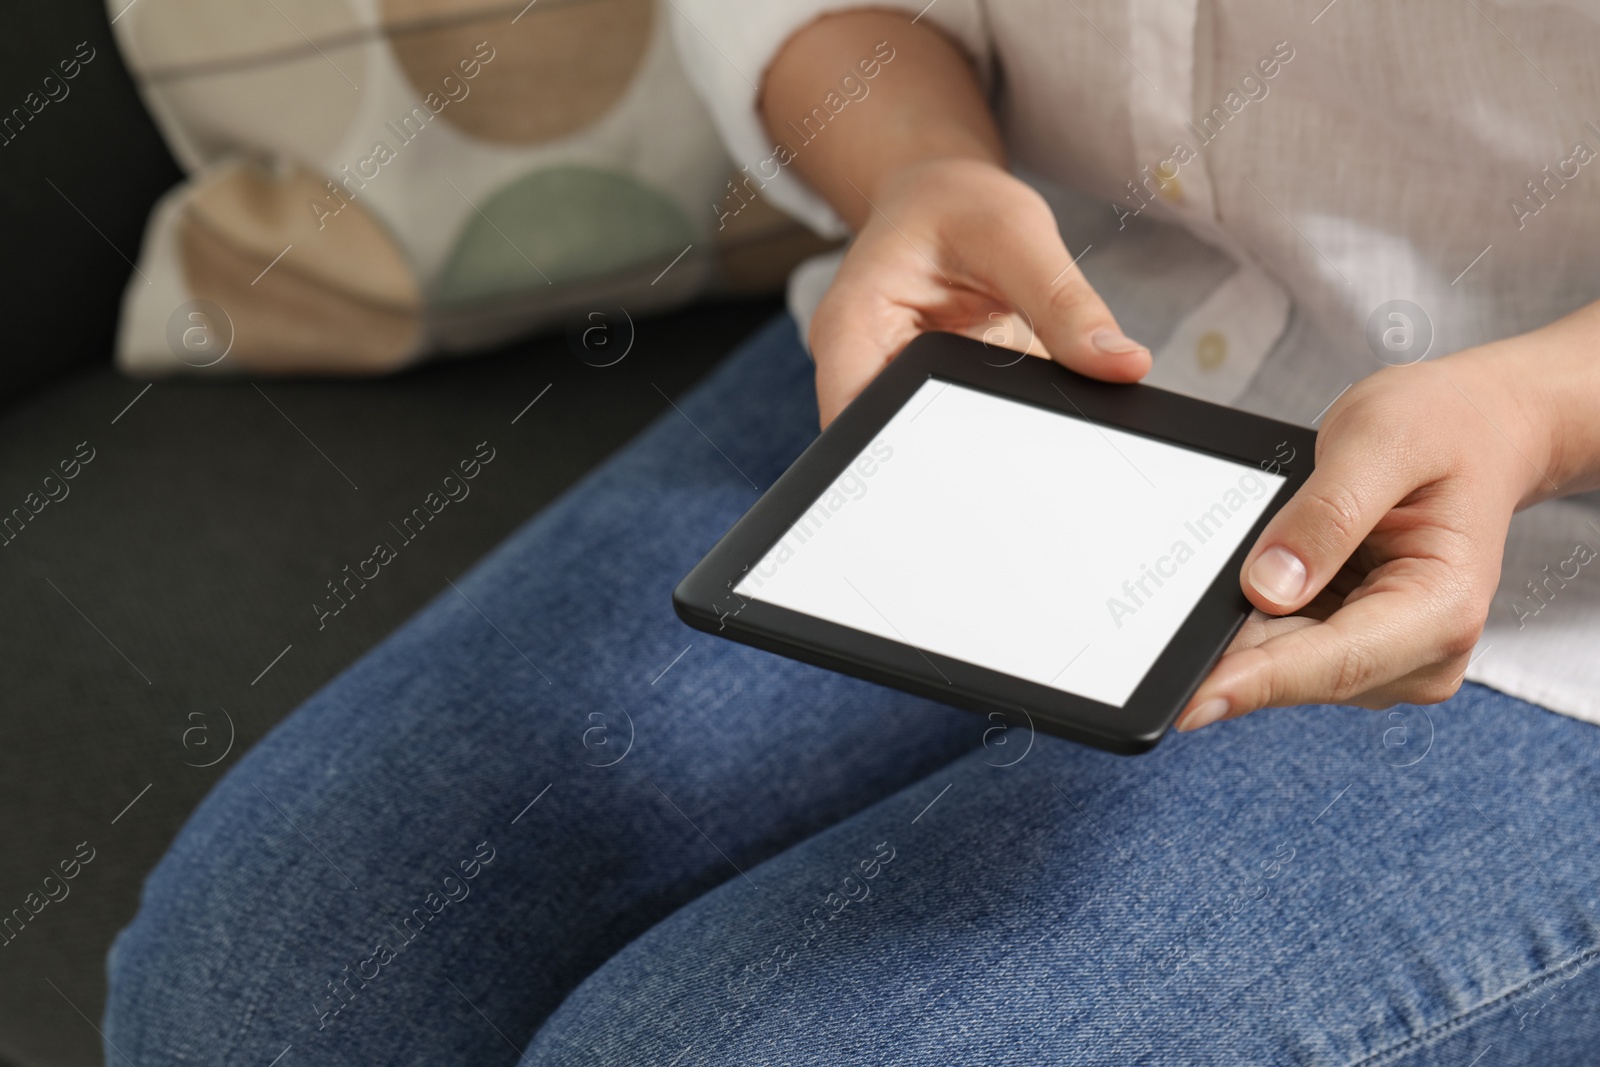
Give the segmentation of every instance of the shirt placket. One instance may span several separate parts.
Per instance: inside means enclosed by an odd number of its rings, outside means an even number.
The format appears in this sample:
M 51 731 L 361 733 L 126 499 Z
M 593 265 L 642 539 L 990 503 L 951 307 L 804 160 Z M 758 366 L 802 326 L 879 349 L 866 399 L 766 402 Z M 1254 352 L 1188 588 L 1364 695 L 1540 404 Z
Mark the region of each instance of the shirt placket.
M 1229 254 L 1238 268 L 1185 318 L 1156 352 L 1149 383 L 1220 403 L 1231 403 L 1242 394 L 1287 326 L 1291 304 L 1286 292 L 1271 280 L 1228 232 L 1218 217 L 1215 189 L 1206 156 L 1191 127 L 1194 114 L 1199 4 L 1209 0 L 1129 0 L 1130 125 L 1139 171 L 1128 192 L 1160 217 L 1170 218 Z

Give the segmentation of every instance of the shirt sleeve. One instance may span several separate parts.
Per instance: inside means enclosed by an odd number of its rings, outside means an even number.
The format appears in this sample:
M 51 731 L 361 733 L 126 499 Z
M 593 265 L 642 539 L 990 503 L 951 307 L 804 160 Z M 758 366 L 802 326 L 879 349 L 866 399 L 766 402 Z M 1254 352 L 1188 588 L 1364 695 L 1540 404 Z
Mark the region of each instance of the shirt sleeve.
M 803 131 L 776 139 L 767 133 L 756 106 L 759 87 L 770 61 L 793 33 L 824 14 L 858 8 L 901 10 L 935 25 L 967 50 L 986 92 L 990 84 L 992 64 L 989 38 L 980 0 L 873 0 L 869 3 L 834 0 L 668 0 L 667 11 L 687 76 L 708 110 L 736 166 L 748 167 L 756 186 L 769 201 L 827 238 L 846 236 L 849 229 L 835 211 L 783 162 L 776 142 L 781 139 L 796 156 L 804 152 Z M 878 78 L 892 76 L 892 62 L 866 54 L 860 60 L 878 59 Z M 853 67 L 838 71 L 839 79 L 852 76 L 868 85 L 868 100 L 871 84 Z M 838 99 L 849 100 L 842 90 Z

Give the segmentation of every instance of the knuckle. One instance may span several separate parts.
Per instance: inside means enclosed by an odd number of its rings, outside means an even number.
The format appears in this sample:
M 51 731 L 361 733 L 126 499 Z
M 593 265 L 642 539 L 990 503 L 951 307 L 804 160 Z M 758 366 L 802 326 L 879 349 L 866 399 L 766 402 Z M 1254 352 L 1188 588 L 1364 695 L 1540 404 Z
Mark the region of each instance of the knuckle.
M 1301 699 L 1298 695 L 1298 688 L 1280 671 L 1275 670 L 1266 675 L 1257 687 L 1255 692 L 1247 695 L 1248 705 L 1255 707 L 1283 707 L 1300 703 Z
M 1236 701 L 1250 707 L 1274 707 L 1294 702 L 1292 691 L 1294 687 L 1287 675 L 1284 662 L 1261 647 L 1252 647 L 1235 654 L 1247 680 L 1235 693 Z
M 1369 647 L 1356 643 L 1344 643 L 1331 658 L 1335 672 L 1331 693 L 1335 699 L 1342 700 L 1373 688 L 1380 670 L 1377 656 Z
M 1310 534 L 1320 547 L 1347 551 L 1354 548 L 1363 533 L 1362 522 L 1363 510 L 1359 496 L 1348 486 L 1338 482 L 1315 487 L 1307 486 L 1304 504 L 1311 517 Z
M 1343 394 L 1336 399 L 1325 414 L 1319 428 L 1316 446 L 1316 458 L 1320 459 L 1329 442 L 1345 431 L 1363 423 L 1369 412 L 1374 383 L 1378 375 L 1374 374 L 1356 382 Z
M 1444 658 L 1452 662 L 1464 660 L 1471 655 L 1477 644 L 1482 631 L 1482 625 L 1465 625 L 1458 623 L 1447 628 L 1442 638 L 1441 651 Z
M 1462 568 L 1441 564 L 1434 567 L 1430 575 L 1437 598 L 1430 613 L 1437 635 L 1437 659 L 1442 662 L 1459 662 L 1464 666 L 1475 649 L 1487 623 L 1489 604 L 1482 599 L 1473 580 L 1462 574 Z
M 1051 317 L 1059 321 L 1071 321 L 1090 314 L 1099 315 L 1102 306 L 1099 297 L 1087 283 L 1080 278 L 1069 275 L 1050 291 L 1047 300 L 1047 310 Z
M 1410 702 L 1420 704 L 1438 704 L 1449 700 L 1459 691 L 1463 680 L 1459 677 L 1431 679 L 1420 683 L 1411 695 Z
M 1417 412 L 1415 398 L 1408 389 L 1398 387 L 1395 379 L 1385 376 L 1399 368 L 1387 368 L 1359 381 L 1337 400 L 1324 417 L 1317 439 L 1316 458 L 1320 458 L 1332 441 L 1344 436 L 1381 438 L 1387 447 L 1405 447 L 1411 436 Z
M 1416 401 L 1409 386 L 1411 368 L 1386 367 L 1362 380 L 1351 392 L 1346 418 L 1362 420 L 1381 427 L 1397 422 L 1396 415 L 1411 410 Z

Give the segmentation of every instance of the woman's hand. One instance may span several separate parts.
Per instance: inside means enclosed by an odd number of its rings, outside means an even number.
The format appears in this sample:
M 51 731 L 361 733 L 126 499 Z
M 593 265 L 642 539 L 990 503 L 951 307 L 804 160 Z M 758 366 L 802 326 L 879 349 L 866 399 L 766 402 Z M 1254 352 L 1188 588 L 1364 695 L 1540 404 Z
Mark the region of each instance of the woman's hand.
M 1316 473 L 1266 529 L 1246 561 L 1242 582 L 1255 614 L 1179 718 L 1183 730 L 1271 705 L 1343 702 L 1371 707 L 1444 700 L 1457 690 L 1487 613 L 1512 512 L 1545 497 L 1600 487 L 1600 301 L 1534 332 L 1411 367 L 1386 369 L 1353 386 L 1330 410 L 1318 439 Z M 1149 368 L 1149 351 L 1122 338 L 1110 313 L 1073 263 L 1044 200 L 1006 173 L 999 136 L 973 65 L 953 40 L 905 13 L 853 8 L 821 17 L 796 32 L 768 65 L 759 106 L 773 136 L 812 110 L 861 55 L 892 55 L 870 90 L 797 151 L 792 165 L 859 235 L 811 323 L 822 419 L 825 424 L 920 331 L 943 328 L 1055 359 L 1078 371 L 1108 380 L 1135 381 Z
M 1317 438 L 1315 470 L 1307 482 L 1266 528 L 1246 560 L 1240 584 L 1259 612 L 1253 616 L 1179 718 L 1178 729 L 1189 730 L 1269 706 L 1338 702 L 1376 709 L 1399 703 L 1438 703 L 1456 693 L 1488 614 L 1512 512 L 1557 488 L 1548 478 L 1550 428 L 1540 400 L 1522 388 L 1533 334 L 1422 364 L 1384 369 L 1355 384 L 1329 411 Z
M 826 426 L 916 335 L 933 330 L 961 333 L 992 346 L 1052 358 L 1081 373 L 1110 381 L 1136 381 L 1150 369 L 1148 349 L 1123 335 L 1107 307 L 1074 264 L 1046 201 L 1034 190 L 993 163 L 970 159 L 940 159 L 908 166 L 883 179 L 867 208 L 870 212 L 812 320 L 809 339 L 817 367 L 817 387 L 822 425 Z
M 775 141 L 789 136 L 862 56 L 886 57 L 868 92 L 830 121 L 824 131 L 795 149 L 792 165 L 857 234 L 810 326 L 809 343 L 815 359 L 821 421 L 825 427 L 919 332 L 954 331 L 1005 348 L 1053 358 L 1087 375 L 1118 381 L 1138 380 L 1150 369 L 1149 350 L 1125 337 L 1062 243 L 1052 211 L 1037 192 L 1007 172 L 1000 138 L 970 59 L 943 33 L 903 12 L 855 9 L 827 14 L 797 31 L 771 61 L 761 91 L 760 108 Z

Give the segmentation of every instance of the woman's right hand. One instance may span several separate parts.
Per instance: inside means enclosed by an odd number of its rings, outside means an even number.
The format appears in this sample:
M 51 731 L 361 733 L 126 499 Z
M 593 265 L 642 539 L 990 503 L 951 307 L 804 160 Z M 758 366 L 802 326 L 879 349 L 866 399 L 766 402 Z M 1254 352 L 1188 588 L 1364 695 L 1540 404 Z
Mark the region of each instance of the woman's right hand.
M 995 163 L 966 158 L 942 158 L 908 165 L 878 182 L 865 220 L 812 320 L 808 338 L 815 361 L 821 423 L 825 427 L 916 335 L 933 330 L 959 333 L 995 346 L 1053 359 L 1078 372 L 1107 381 L 1128 382 L 1140 379 L 1152 366 L 1149 349 L 1126 337 L 1063 243 L 1050 207 L 1040 194 Z

